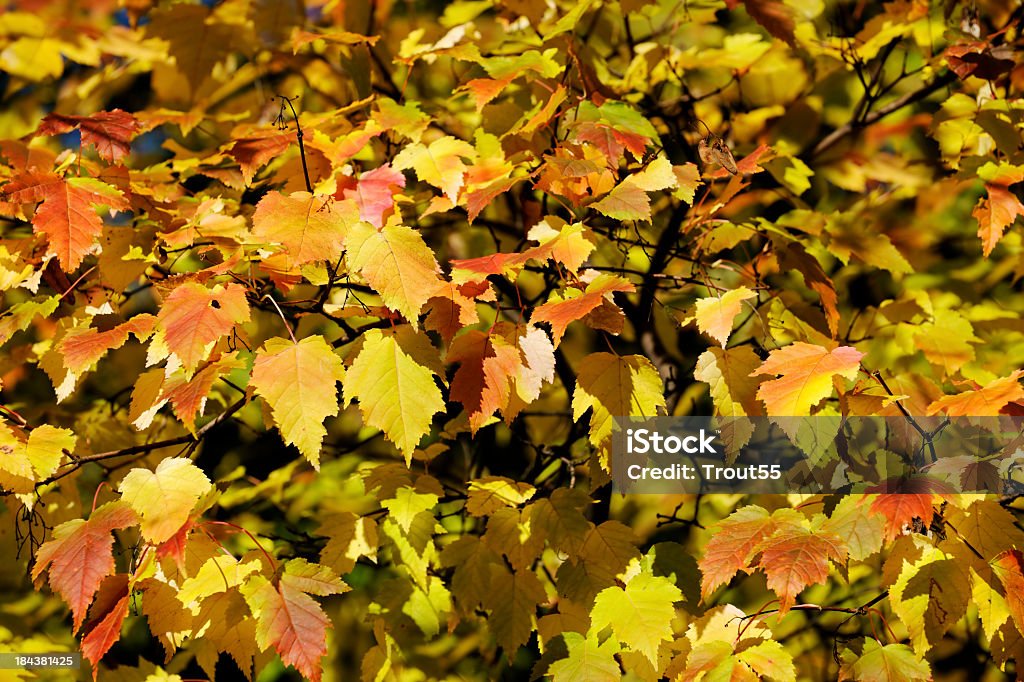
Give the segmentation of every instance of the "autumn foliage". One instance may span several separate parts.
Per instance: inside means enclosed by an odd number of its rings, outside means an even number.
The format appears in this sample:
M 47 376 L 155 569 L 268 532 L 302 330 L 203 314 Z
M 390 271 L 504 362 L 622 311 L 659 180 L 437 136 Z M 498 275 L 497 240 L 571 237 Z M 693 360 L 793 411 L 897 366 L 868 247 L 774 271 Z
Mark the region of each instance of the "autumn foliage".
M 914 486 L 814 495 L 613 495 L 610 482 L 616 416 L 713 415 L 728 417 L 890 416 L 927 441 L 944 418 L 1024 415 L 1024 272 L 1021 36 L 1024 8 L 1013 2 L 804 3 L 786 0 L 461 0 L 457 2 L 25 0 L 0 16 L 0 552 L 0 652 L 82 652 L 79 672 L 1 671 L 17 679 L 178 680 L 622 680 L 841 680 L 1024 679 L 1024 543 L 1020 437 L 985 465 L 1012 483 L 1001 495 Z

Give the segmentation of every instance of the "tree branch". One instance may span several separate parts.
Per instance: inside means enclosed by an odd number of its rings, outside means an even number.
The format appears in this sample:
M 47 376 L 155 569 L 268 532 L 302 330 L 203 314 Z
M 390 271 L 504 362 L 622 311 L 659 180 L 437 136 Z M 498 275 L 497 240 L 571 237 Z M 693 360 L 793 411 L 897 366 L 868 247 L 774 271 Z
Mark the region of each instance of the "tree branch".
M 853 120 L 836 129 L 824 138 L 811 150 L 809 157 L 813 159 L 819 156 L 847 137 L 912 103 L 919 101 L 955 81 L 957 77 L 952 71 L 948 71 L 943 75 L 913 91 L 905 94 L 882 107 L 863 116 L 862 120 Z

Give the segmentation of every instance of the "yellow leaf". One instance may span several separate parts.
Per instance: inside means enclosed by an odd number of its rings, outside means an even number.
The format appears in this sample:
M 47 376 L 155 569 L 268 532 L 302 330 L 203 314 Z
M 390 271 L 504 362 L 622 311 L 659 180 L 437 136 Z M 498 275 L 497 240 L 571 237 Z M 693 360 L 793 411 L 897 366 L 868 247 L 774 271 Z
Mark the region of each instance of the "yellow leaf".
M 450 136 L 445 136 L 434 141 L 428 146 L 418 143 L 408 144 L 395 158 L 391 166 L 397 170 L 414 169 L 419 179 L 440 189 L 453 203 L 457 202 L 459 192 L 463 185 L 465 172 L 467 167 L 462 158 L 476 160 L 478 152 L 468 143 Z
M 340 257 L 344 238 L 349 226 L 359 220 L 359 211 L 354 201 L 333 201 L 328 197 L 315 196 L 305 192 L 297 192 L 287 196 L 279 192 L 270 192 L 259 202 L 253 215 L 253 235 L 256 239 L 281 245 L 290 264 L 296 266 L 321 261 L 328 261 L 333 265 Z
M 386 436 L 406 457 L 407 464 L 411 461 L 412 453 L 423 436 L 429 431 L 433 415 L 444 410 L 444 401 L 434 379 L 434 371 L 417 361 L 415 355 L 407 350 L 409 343 L 401 344 L 398 337 L 385 335 L 379 330 L 371 330 L 363 336 L 363 346 L 349 370 L 344 387 L 344 402 L 346 406 L 354 399 L 358 399 L 364 421 L 369 425 L 382 430 Z
M 159 544 L 171 538 L 187 521 L 192 510 L 201 497 L 211 489 L 211 484 L 206 475 L 187 458 L 171 458 L 161 461 L 154 472 L 140 468 L 133 468 L 125 477 L 118 488 L 122 498 L 142 519 L 141 526 L 142 535 L 152 544 Z
M 578 421 L 588 410 L 593 410 L 590 420 L 590 443 L 603 452 L 607 452 L 613 428 L 613 417 L 632 416 L 654 417 L 666 408 L 662 381 L 656 369 L 647 358 L 637 355 L 621 356 L 600 352 L 588 356 L 579 364 L 576 388 L 572 398 L 573 418 Z
M 743 302 L 752 298 L 756 298 L 756 294 L 747 288 L 742 286 L 736 289 L 730 290 L 720 297 L 715 296 L 698 299 L 696 303 L 696 320 L 699 329 L 716 340 L 725 348 L 736 316 L 741 312 Z
M 208 559 L 202 566 L 197 574 L 187 579 L 182 583 L 177 595 L 180 602 L 186 606 L 197 605 L 207 597 L 241 585 L 249 574 L 260 571 L 260 562 L 256 560 L 241 562 L 231 555 L 225 554 Z
M 856 377 L 863 354 L 852 347 L 842 346 L 830 351 L 823 347 L 802 342 L 798 342 L 778 350 L 772 351 L 767 360 L 751 375 L 774 374 L 781 377 L 761 383 L 757 396 L 765 403 L 770 416 L 808 416 L 813 406 L 833 392 L 833 377 L 839 375 L 851 380 Z
M 326 417 L 338 415 L 338 407 L 336 383 L 345 377 L 342 361 L 321 336 L 310 336 L 297 343 L 281 338 L 269 339 L 257 353 L 251 382 L 257 393 L 265 399 L 270 406 L 276 423 L 285 442 L 294 445 L 315 468 L 319 470 L 319 456 L 323 438 L 327 433 L 323 423 Z
M 389 224 L 378 230 L 366 223 L 358 223 L 352 227 L 346 240 L 347 257 L 350 268 L 358 271 L 371 287 L 379 293 L 385 305 L 401 313 L 414 327 L 418 327 L 418 316 L 428 299 L 440 292 L 442 282 L 439 277 L 440 270 L 432 250 L 426 245 L 418 232 L 404 225 Z

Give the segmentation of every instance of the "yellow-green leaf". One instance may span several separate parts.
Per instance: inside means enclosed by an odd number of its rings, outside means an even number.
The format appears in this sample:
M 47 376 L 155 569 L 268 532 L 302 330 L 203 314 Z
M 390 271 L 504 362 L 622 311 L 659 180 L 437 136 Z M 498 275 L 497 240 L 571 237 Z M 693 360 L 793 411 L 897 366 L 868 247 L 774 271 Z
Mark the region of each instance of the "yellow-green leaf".
M 323 422 L 327 417 L 338 415 L 338 406 L 336 382 L 341 381 L 345 375 L 341 360 L 321 336 L 310 336 L 297 343 L 281 338 L 272 338 L 257 352 L 251 382 L 257 393 L 265 399 L 270 406 L 276 423 L 285 442 L 294 445 L 318 470 L 321 445 L 326 432 Z

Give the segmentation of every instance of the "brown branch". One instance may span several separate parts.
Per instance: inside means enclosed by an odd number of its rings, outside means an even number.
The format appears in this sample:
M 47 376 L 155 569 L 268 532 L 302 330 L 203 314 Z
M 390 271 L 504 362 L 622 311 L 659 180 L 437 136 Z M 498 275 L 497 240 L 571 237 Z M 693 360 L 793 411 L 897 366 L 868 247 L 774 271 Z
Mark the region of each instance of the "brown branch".
M 858 120 L 853 120 L 836 129 L 820 141 L 811 151 L 809 156 L 813 159 L 830 149 L 845 138 L 910 104 L 917 102 L 955 81 L 957 76 L 952 71 L 948 71 L 943 75 L 913 91 L 907 93 L 878 109 L 868 113 Z
M 159 441 L 150 442 L 124 448 L 75 458 L 66 464 L 67 468 L 37 483 L 36 488 L 50 484 L 76 471 L 84 464 L 122 457 L 143 454 L 162 448 L 188 444 L 193 445 L 198 444 L 207 433 L 216 426 L 222 423 L 246 404 L 248 400 L 248 396 L 244 396 L 219 415 L 199 429 L 194 436 L 189 434 Z M 10 491 L 0 490 L 0 497 L 14 494 Z

